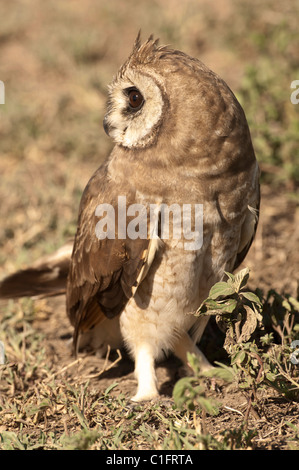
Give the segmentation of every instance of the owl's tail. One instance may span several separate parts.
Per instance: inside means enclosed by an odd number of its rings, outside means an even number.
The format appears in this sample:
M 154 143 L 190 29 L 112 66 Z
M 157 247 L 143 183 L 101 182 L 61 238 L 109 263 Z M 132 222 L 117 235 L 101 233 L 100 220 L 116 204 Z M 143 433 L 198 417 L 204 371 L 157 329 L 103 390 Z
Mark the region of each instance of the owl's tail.
M 0 281 L 0 298 L 4 299 L 26 297 L 39 297 L 39 298 L 64 294 L 66 291 L 66 285 L 73 245 L 73 239 L 50 255 L 45 256 L 38 260 L 29 268 L 15 272 Z

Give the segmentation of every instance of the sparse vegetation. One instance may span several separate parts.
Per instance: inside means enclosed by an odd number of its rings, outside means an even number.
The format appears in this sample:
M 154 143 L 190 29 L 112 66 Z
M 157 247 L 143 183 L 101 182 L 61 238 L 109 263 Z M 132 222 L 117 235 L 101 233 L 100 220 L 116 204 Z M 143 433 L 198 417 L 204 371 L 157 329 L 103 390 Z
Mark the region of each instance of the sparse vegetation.
M 299 105 L 290 103 L 290 82 L 299 78 L 298 59 L 298 2 L 231 0 L 216 3 L 192 0 L 156 2 L 130 0 L 124 3 L 112 1 L 63 2 L 30 0 L 26 4 L 10 2 L 0 4 L 0 11 L 3 22 L 0 33 L 0 78 L 6 85 L 6 105 L 0 105 L 0 128 L 1 210 L 0 247 L 1 277 L 59 246 L 74 234 L 81 193 L 90 176 L 110 151 L 112 144 L 101 129 L 106 97 L 106 86 L 129 51 L 140 27 L 145 37 L 153 32 L 161 41 L 200 58 L 223 77 L 234 91 L 245 109 L 262 173 L 262 204 L 259 231 L 245 264 L 251 269 L 229 277 L 213 288 L 198 313 L 211 315 L 211 319 L 202 343 L 206 353 L 216 366 L 210 373 L 201 374 L 196 358 L 190 356 L 191 376 L 179 378 L 180 363 L 172 358 L 157 367 L 162 399 L 152 403 L 133 405 L 128 399 L 135 386 L 131 362 L 122 351 L 103 359 L 83 353 L 75 361 L 67 345 L 72 331 L 64 312 L 64 299 L 35 300 L 29 299 L 1 303 L 0 340 L 5 345 L 6 363 L 0 366 L 0 449 L 218 449 L 299 449 L 298 411 L 299 369 L 294 354 L 299 337 L 298 268 Z
M 273 408 L 293 410 L 276 425 L 284 429 L 283 448 L 298 448 L 298 432 L 297 421 L 299 406 L 298 400 L 299 386 L 298 367 L 290 360 L 292 352 L 291 344 L 298 336 L 298 301 L 272 293 L 276 300 L 270 304 L 269 298 L 261 300 L 254 294 L 245 289 L 249 273 L 246 268 L 235 276 L 230 274 L 226 282 L 219 283 L 212 288 L 209 297 L 199 309 L 207 314 L 215 315 L 226 336 L 224 344 L 228 354 L 223 363 L 216 362 L 214 369 L 201 373 L 197 357 L 190 355 L 189 360 L 192 374 L 177 381 L 172 392 L 173 400 L 169 397 L 153 403 L 133 405 L 121 390 L 121 384 L 111 381 L 105 390 L 99 387 L 94 378 L 101 374 L 87 374 L 78 368 L 81 360 L 85 371 L 91 356 L 82 356 L 76 361 L 68 361 L 67 365 L 59 368 L 55 360 L 56 351 L 50 356 L 42 345 L 47 341 L 46 335 L 33 326 L 37 315 L 41 315 L 42 307 L 29 300 L 23 300 L 17 305 L 9 305 L 1 323 L 0 335 L 6 346 L 7 362 L 0 367 L 0 385 L 1 389 L 0 408 L 0 448 L 5 449 L 153 449 L 183 450 L 206 449 L 245 449 L 258 447 L 257 437 L 262 444 L 265 431 L 256 429 L 255 423 L 266 425 L 271 401 L 280 403 Z M 214 434 L 212 423 L 227 413 L 236 413 L 240 419 L 233 425 Z M 232 394 L 235 400 L 234 407 L 225 405 L 222 401 L 224 394 Z M 231 311 L 231 299 L 244 303 Z M 279 321 L 272 321 L 277 317 L 277 296 L 280 301 Z M 280 341 L 274 341 L 274 335 L 277 331 Z M 243 404 L 238 403 L 243 396 Z

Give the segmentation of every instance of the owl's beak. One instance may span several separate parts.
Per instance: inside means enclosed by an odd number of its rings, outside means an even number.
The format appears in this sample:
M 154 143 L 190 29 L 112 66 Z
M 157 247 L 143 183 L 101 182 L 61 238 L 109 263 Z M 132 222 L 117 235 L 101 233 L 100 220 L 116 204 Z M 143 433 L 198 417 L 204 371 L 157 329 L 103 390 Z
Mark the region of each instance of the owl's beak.
M 111 128 L 108 122 L 107 117 L 108 116 L 105 116 L 103 122 L 103 127 L 105 131 L 105 132 L 109 137 L 109 133 L 111 129 Z

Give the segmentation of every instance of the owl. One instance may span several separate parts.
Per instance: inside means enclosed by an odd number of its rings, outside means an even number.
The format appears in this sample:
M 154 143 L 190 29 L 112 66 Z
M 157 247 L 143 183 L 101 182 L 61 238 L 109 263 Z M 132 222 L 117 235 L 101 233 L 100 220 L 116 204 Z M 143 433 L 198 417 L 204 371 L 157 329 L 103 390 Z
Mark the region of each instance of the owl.
M 254 238 L 258 219 L 259 203 L 259 171 L 246 118 L 241 106 L 227 84 L 199 60 L 167 46 L 161 46 L 152 36 L 142 45 L 138 34 L 131 54 L 119 70 L 108 89 L 107 109 L 103 124 L 105 132 L 113 139 L 115 145 L 110 155 L 90 179 L 83 193 L 80 205 L 77 230 L 67 271 L 66 294 L 66 310 L 74 329 L 73 343 L 75 354 L 81 346 L 89 345 L 105 354 L 108 347 L 115 348 L 126 347 L 134 362 L 137 390 L 132 400 L 138 402 L 155 398 L 159 395 L 155 367 L 155 363 L 171 352 L 186 364 L 188 352 L 197 354 L 203 371 L 211 366 L 197 345 L 206 327 L 208 317 L 194 315 L 214 283 L 222 279 L 225 271 L 233 272 L 243 260 Z

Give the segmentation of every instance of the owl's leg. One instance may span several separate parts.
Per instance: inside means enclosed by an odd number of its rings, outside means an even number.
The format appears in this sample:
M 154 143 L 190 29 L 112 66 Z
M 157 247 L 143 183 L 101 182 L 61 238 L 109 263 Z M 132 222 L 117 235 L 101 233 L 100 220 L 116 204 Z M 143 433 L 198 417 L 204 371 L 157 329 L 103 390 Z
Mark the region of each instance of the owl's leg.
M 174 345 L 173 350 L 174 354 L 188 367 L 189 367 L 187 356 L 187 353 L 192 353 L 196 355 L 199 359 L 201 370 L 203 371 L 211 369 L 213 367 L 210 363 L 205 356 L 196 345 L 187 332 L 183 332 L 180 336 L 176 341 Z
M 148 344 L 144 343 L 138 346 L 135 350 L 135 375 L 137 379 L 138 383 L 137 391 L 136 395 L 132 399 L 132 401 L 138 402 L 152 399 L 158 396 L 156 373 L 155 372 L 155 364 L 154 355 L 151 347 Z

